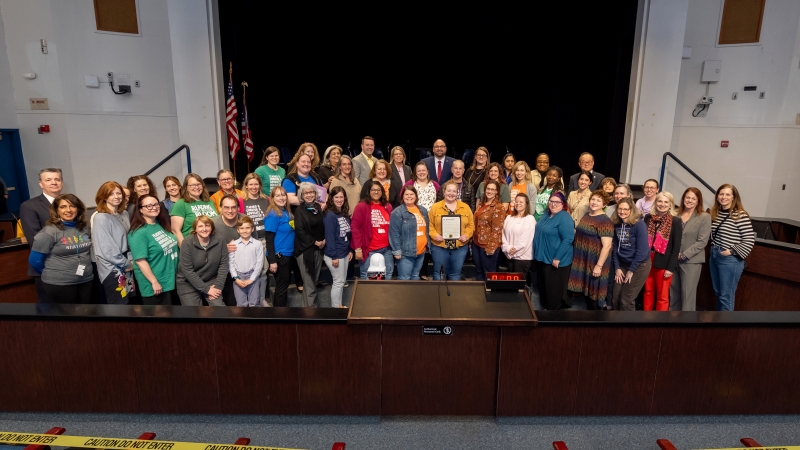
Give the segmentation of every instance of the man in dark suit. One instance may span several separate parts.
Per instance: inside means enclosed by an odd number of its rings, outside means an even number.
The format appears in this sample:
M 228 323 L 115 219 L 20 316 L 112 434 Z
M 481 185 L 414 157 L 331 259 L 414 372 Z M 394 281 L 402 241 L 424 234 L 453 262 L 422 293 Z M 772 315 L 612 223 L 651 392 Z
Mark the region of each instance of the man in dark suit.
M 590 193 L 598 189 L 605 176 L 597 171 L 593 171 L 594 161 L 593 155 L 587 152 L 583 152 L 579 158 L 579 166 L 581 170 L 591 172 L 594 178 L 589 188 Z M 570 192 L 578 189 L 578 179 L 580 175 L 580 172 L 571 176 L 567 188 L 567 196 Z
M 63 186 L 61 169 L 55 168 L 47 168 L 39 171 L 39 185 L 42 190 L 42 194 L 36 197 L 30 199 L 21 204 L 20 209 L 20 220 L 22 223 L 23 233 L 30 247 L 32 246 L 35 236 L 45 225 L 50 218 L 50 208 L 54 199 L 60 195 Z M 50 299 L 44 291 L 41 279 L 41 274 L 37 272 L 29 266 L 28 271 L 28 275 L 34 277 L 39 303 L 52 303 Z
M 428 169 L 430 179 L 437 182 L 440 186 L 450 179 L 453 176 L 451 170 L 454 159 L 450 157 L 446 156 L 447 147 L 443 140 L 437 139 L 433 145 L 433 151 L 434 155 L 423 159 Z

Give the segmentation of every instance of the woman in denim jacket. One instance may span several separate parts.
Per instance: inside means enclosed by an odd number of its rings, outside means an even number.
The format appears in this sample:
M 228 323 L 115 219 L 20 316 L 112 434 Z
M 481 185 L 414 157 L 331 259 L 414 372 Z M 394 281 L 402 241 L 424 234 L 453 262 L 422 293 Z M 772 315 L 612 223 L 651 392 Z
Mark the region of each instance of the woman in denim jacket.
M 416 189 L 410 185 L 405 185 L 401 192 L 402 203 L 391 213 L 389 232 L 389 239 L 392 252 L 397 264 L 399 280 L 419 280 L 419 272 L 425 258 L 429 243 L 428 228 L 428 211 L 423 207 L 417 205 L 418 197 Z

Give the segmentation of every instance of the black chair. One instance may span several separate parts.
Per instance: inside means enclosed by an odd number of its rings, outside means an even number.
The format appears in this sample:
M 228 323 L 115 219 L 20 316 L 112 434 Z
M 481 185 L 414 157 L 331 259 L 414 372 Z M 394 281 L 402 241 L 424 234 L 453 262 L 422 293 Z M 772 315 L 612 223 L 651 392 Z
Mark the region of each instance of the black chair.
M 380 159 L 384 159 L 383 150 L 382 148 L 377 148 L 377 146 L 374 150 L 373 155 L 375 158 Z
M 282 147 L 280 152 L 281 156 L 281 162 L 285 164 L 288 164 L 291 160 L 293 156 L 288 147 Z
M 425 158 L 429 157 L 433 155 L 432 150 L 432 148 L 418 148 L 416 149 L 419 154 L 419 159 L 421 160 Z

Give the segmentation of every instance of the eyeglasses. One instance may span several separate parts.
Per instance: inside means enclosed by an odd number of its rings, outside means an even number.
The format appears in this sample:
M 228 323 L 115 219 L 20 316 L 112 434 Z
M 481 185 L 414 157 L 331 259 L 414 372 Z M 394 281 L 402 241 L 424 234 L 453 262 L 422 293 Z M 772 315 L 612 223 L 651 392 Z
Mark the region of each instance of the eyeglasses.
M 187 187 L 192 188 L 200 188 L 204 185 L 200 184 L 188 184 Z
M 548 204 L 555 205 L 562 205 L 562 202 L 559 200 L 554 201 L 550 200 L 552 201 L 548 201 Z
M 156 204 L 141 205 L 141 208 L 149 210 L 153 210 L 161 208 L 159 203 L 154 203 Z
M 230 182 L 234 180 L 231 178 L 225 178 L 223 179 L 218 179 L 219 182 Z
M 383 189 L 377 188 L 375 189 L 370 189 L 370 192 L 373 193 L 379 193 L 383 192 Z
M 222 209 L 227 211 L 234 210 L 238 210 L 238 206 L 222 206 Z
M 435 149 L 446 149 L 446 146 L 442 145 L 438 145 L 433 147 Z

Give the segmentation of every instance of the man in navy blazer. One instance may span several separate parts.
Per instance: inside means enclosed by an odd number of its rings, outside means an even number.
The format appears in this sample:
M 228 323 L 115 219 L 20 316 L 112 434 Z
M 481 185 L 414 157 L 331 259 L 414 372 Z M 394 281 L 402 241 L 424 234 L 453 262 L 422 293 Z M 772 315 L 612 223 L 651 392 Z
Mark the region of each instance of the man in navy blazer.
M 440 186 L 453 177 L 451 170 L 454 159 L 450 157 L 446 156 L 447 147 L 444 141 L 438 138 L 433 145 L 433 151 L 434 155 L 423 159 L 428 169 L 430 179 L 437 182 Z
M 42 194 L 23 202 L 20 207 L 20 219 L 25 237 L 29 245 L 32 246 L 35 236 L 45 225 L 50 218 L 50 208 L 54 199 L 60 195 L 63 186 L 61 169 L 55 168 L 47 168 L 39 171 L 39 185 L 42 190 Z M 53 303 L 44 291 L 41 279 L 41 274 L 35 271 L 32 266 L 28 266 L 28 275 L 34 277 L 39 303 Z

